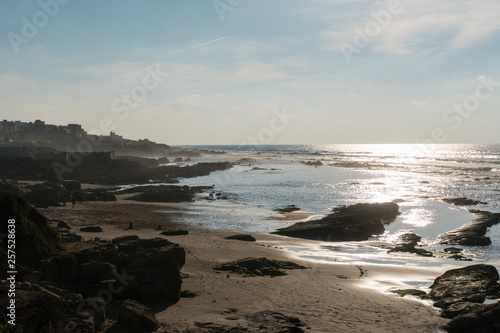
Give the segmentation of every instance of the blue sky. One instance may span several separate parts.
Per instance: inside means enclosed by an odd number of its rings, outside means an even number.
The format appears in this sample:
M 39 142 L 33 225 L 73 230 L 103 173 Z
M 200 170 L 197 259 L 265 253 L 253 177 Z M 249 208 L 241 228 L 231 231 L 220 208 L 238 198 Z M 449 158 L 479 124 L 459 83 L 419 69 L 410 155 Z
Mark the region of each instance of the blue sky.
M 500 143 L 500 133 L 500 80 L 500 4 L 497 0 L 388 1 L 340 0 L 288 0 L 144 1 L 118 0 L 99 1 L 55 0 L 29 1 L 3 0 L 0 4 L 0 118 L 25 120 L 42 119 L 55 124 L 80 123 L 88 130 L 98 134 L 102 119 L 111 123 L 116 132 L 130 138 L 146 138 L 170 144 L 239 144 L 272 129 L 274 134 L 260 137 L 270 144 L 333 143 L 390 143 L 443 142 Z M 148 95 L 129 106 L 126 114 L 114 112 L 122 97 L 144 89 L 144 80 L 151 84 L 147 67 L 167 73 L 155 87 L 147 90 Z M 276 132 L 270 124 L 276 116 L 276 109 L 295 116 Z M 357 48 L 347 61 L 342 45 Z M 26 21 L 35 25 L 37 32 L 26 35 Z M 461 114 L 452 110 L 454 105 L 464 106 L 471 110 Z M 481 83 L 489 80 L 494 82 L 488 87 Z M 475 97 L 476 90 L 483 94 L 481 99 Z M 384 19 L 378 22 L 375 13 Z

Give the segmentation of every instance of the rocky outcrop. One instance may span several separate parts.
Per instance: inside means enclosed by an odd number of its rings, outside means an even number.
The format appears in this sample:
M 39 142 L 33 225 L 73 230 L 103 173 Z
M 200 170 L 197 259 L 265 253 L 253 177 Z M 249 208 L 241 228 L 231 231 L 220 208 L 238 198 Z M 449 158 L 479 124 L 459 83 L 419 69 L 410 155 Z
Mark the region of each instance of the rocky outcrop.
M 163 301 L 178 301 L 182 282 L 179 269 L 185 264 L 185 250 L 163 238 L 147 239 L 139 239 L 135 236 L 126 236 L 113 240 L 114 243 L 97 244 L 90 248 L 74 252 L 66 252 L 42 261 L 39 269 L 42 273 L 42 280 L 49 281 L 62 284 L 86 297 L 93 297 L 101 290 L 112 290 L 113 297 L 119 298 L 130 298 L 145 303 Z
M 283 207 L 275 209 L 276 212 L 284 214 L 284 213 L 288 213 L 301 210 L 300 209 L 300 208 L 295 205 L 288 205 Z
M 158 186 L 143 186 L 135 187 L 117 192 L 119 194 L 137 193 L 138 194 L 126 199 L 129 200 L 147 202 L 184 202 L 193 201 L 194 195 L 212 187 L 192 187 L 186 186 L 164 185 L 160 185 Z
M 422 248 L 416 248 L 417 244 L 420 242 L 421 238 L 420 236 L 413 233 L 407 233 L 400 236 L 396 246 L 390 249 L 389 249 L 388 253 L 395 252 L 404 252 L 411 253 L 423 256 L 433 256 L 433 253 Z
M 161 232 L 160 234 L 166 236 L 171 236 L 184 235 L 188 235 L 189 233 L 189 231 L 188 230 L 178 229 L 176 230 L 170 230 Z
M 122 293 L 124 297 L 130 298 L 145 303 L 165 301 L 175 302 L 179 300 L 182 281 L 180 273 L 180 269 L 185 263 L 185 250 L 163 238 L 156 238 L 154 239 L 147 239 L 131 240 L 118 244 L 118 250 L 122 255 L 123 261 L 127 274 L 135 277 L 125 288 Z
M 121 304 L 119 309 L 118 322 L 120 325 L 126 328 L 141 331 L 156 331 L 159 327 L 159 323 L 151 309 L 144 305 L 138 302 L 131 300 L 124 300 Z
M 465 197 L 461 197 L 459 198 L 446 198 L 442 199 L 444 202 L 452 204 L 458 206 L 462 206 L 481 205 L 485 205 L 488 203 L 480 201 L 466 198 Z
M 334 213 L 327 216 L 319 220 L 302 222 L 299 222 L 289 227 L 279 229 L 273 233 L 286 236 L 327 241 L 357 241 L 366 240 L 374 235 L 382 234 L 385 230 L 384 225 L 393 221 L 399 214 L 399 206 L 395 203 L 389 202 L 387 203 L 381 203 L 369 204 L 365 203 L 348 206 L 341 206 L 334 209 Z
M 19 283 L 16 284 L 16 322 L 18 326 L 22 325 L 22 332 L 27 333 L 52 332 L 69 332 L 92 333 L 103 330 L 105 326 L 105 320 L 104 300 L 99 297 L 83 299 L 81 295 L 64 289 L 59 288 L 48 282 L 43 282 L 39 284 Z M 9 287 L 6 281 L 0 281 L 0 294 L 7 295 Z M 3 309 L 7 308 L 8 297 L 2 297 L 0 300 L 0 305 Z M 0 323 L 0 331 L 2 331 L 2 327 Z M 15 330 L 7 330 L 14 332 Z
M 485 235 L 489 228 L 494 225 L 500 223 L 500 213 L 493 213 L 485 211 L 471 210 L 469 211 L 474 214 L 479 217 L 478 218 L 456 229 L 439 236 L 440 242 L 442 244 L 457 245 L 482 246 L 486 246 L 491 244 L 491 239 Z
M 247 241 L 251 242 L 255 242 L 256 240 L 253 236 L 244 234 L 236 234 L 238 235 L 233 235 L 225 237 L 225 239 L 234 240 Z
M 499 298 L 500 294 L 500 284 L 498 283 L 499 275 L 495 267 L 490 265 L 479 264 L 457 269 L 449 270 L 435 280 L 432 286 L 428 297 L 435 301 L 434 305 L 443 309 L 442 316 L 446 318 L 451 318 L 452 320 L 448 325 L 447 330 L 455 332 L 463 332 L 490 326 L 500 325 L 500 303 L 492 304 L 482 304 L 487 297 Z
M 0 229 L 0 233 L 8 234 L 8 230 L 15 230 L 16 240 L 16 262 L 17 266 L 29 265 L 34 263 L 53 254 L 61 247 L 60 238 L 55 229 L 50 226 L 47 219 L 35 209 L 24 199 L 15 193 L 0 189 Z M 3 267 L 7 267 L 7 249 L 8 237 L 0 238 L 0 261 Z M 1 278 L 5 278 L 5 268 L 0 273 Z M 12 223 L 8 223 L 9 219 Z
M 236 261 L 214 266 L 213 269 L 223 271 L 229 271 L 247 276 L 276 276 L 287 275 L 284 269 L 306 269 L 306 267 L 291 262 L 285 261 L 272 260 L 265 258 L 245 258 Z
M 436 302 L 435 306 L 446 309 L 451 305 L 458 302 L 464 302 L 483 303 L 487 295 L 497 296 L 500 286 L 497 282 L 499 278 L 498 272 L 495 267 L 490 265 L 479 264 L 468 266 L 463 268 L 450 270 L 437 278 L 431 286 L 430 298 Z

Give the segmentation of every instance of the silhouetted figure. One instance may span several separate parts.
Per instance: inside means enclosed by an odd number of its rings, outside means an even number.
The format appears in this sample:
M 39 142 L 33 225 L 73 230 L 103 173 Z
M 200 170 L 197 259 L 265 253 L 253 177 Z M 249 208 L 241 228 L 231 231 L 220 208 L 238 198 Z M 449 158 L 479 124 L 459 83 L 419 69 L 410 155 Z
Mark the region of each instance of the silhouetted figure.
M 72 208 L 75 208 L 76 204 L 76 200 L 74 196 L 72 196 Z
M 124 229 L 127 230 L 133 229 L 133 224 L 134 223 L 130 222 L 128 228 Z

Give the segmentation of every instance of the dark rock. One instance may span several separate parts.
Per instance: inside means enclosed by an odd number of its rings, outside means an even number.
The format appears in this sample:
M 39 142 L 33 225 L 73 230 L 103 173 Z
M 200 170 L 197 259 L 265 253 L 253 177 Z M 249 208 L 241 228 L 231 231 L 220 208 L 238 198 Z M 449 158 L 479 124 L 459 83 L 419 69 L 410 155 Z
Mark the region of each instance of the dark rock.
M 170 163 L 169 159 L 166 157 L 162 157 L 158 159 L 158 163 L 161 164 L 166 164 Z
M 83 232 L 93 232 L 91 233 L 98 232 L 102 232 L 102 228 L 98 226 L 91 226 L 89 227 L 84 227 L 80 228 L 80 231 Z
M 112 241 L 113 244 L 118 245 L 125 242 L 134 240 L 138 240 L 140 239 L 138 236 L 134 235 L 130 235 L 126 236 L 123 236 L 115 238 Z
M 445 318 L 454 318 L 460 315 L 468 313 L 479 313 L 485 310 L 489 306 L 482 304 L 478 303 L 466 302 L 458 302 L 450 305 L 450 306 L 443 310 L 441 316 Z
M 420 248 L 416 248 L 416 246 L 421 239 L 420 236 L 413 233 L 407 233 L 400 236 L 397 245 L 389 250 L 388 253 L 395 252 L 404 252 L 411 253 L 423 256 L 433 256 L 433 253 L 424 249 Z
M 90 317 L 92 318 L 93 328 L 95 332 L 103 331 L 106 325 L 105 303 L 102 297 L 94 297 L 85 299 L 85 304 L 83 308 L 77 310 L 84 311 L 88 311 Z
M 450 247 L 444 249 L 444 252 L 451 254 L 457 254 L 462 252 L 463 250 L 462 248 Z
M 458 316 L 451 320 L 445 327 L 447 331 L 456 332 L 462 332 L 471 330 L 477 328 L 481 326 L 481 321 L 479 315 L 472 313 L 466 313 Z
M 287 206 L 280 208 L 274 210 L 276 211 L 283 214 L 284 213 L 289 213 L 294 211 L 298 211 L 301 209 L 295 205 L 287 205 Z
M 151 302 L 170 301 L 178 301 L 182 282 L 180 273 L 180 269 L 185 263 L 185 250 L 163 238 L 156 238 L 154 239 L 147 239 L 133 240 L 119 244 L 118 247 L 119 251 L 123 253 L 123 259 L 128 275 L 135 277 L 125 288 L 123 292 L 123 296 L 147 303 Z
M 159 328 L 159 324 L 154 314 L 151 309 L 144 305 L 140 303 L 133 300 L 124 300 L 120 306 L 118 318 L 118 323 L 122 326 L 130 329 L 142 331 L 154 331 Z
M 491 244 L 491 239 L 485 235 L 489 228 L 494 225 L 500 223 L 500 213 L 493 213 L 485 211 L 470 210 L 471 213 L 475 214 L 478 218 L 456 229 L 439 236 L 440 242 L 442 244 L 458 245 L 481 246 L 486 246 Z
M 157 237 L 152 239 L 133 239 L 126 241 L 117 243 L 119 253 L 120 252 L 123 252 L 127 254 L 131 254 L 137 250 L 142 249 L 160 248 L 161 247 L 172 245 L 172 243 L 163 238 Z
M 56 230 L 49 225 L 48 220 L 29 204 L 29 202 L 12 192 L 0 189 L 0 229 L 0 233 L 8 234 L 8 221 L 11 219 L 15 220 L 16 244 L 23 244 L 16 246 L 16 264 L 21 265 L 27 265 L 36 263 L 43 259 L 52 255 L 61 247 L 59 235 Z M 7 245 L 6 238 L 0 238 L 0 259 L 1 267 L 7 268 Z M 0 270 L 0 278 L 6 278 L 6 269 Z
M 187 202 L 192 201 L 195 194 L 199 193 L 207 189 L 207 187 L 192 187 L 186 186 L 164 185 L 160 185 L 158 186 L 143 186 L 135 187 L 120 191 L 119 194 L 139 193 L 127 199 L 128 200 L 147 202 Z
M 14 327 L 6 332 L 69 332 L 94 333 L 94 324 L 96 321 L 88 315 L 87 311 L 82 311 L 81 306 L 84 301 L 80 295 L 70 291 L 56 287 L 49 283 L 43 282 L 39 284 L 16 283 L 16 326 L 23 328 L 18 330 Z M 7 295 L 9 287 L 9 283 L 0 280 L 0 295 Z M 0 297 L 0 305 L 3 309 L 7 308 L 9 299 L 6 297 Z M 0 323 L 0 331 L 2 330 Z
M 74 233 L 61 233 L 60 236 L 63 243 L 67 243 L 82 242 L 83 240 L 83 238 L 81 236 Z
M 421 290 L 415 289 L 399 289 L 397 290 L 391 290 L 392 293 L 395 293 L 401 296 L 401 297 L 408 296 L 413 296 L 418 297 L 422 299 L 426 299 L 428 298 L 427 293 Z
M 58 221 L 57 228 L 62 229 L 71 229 L 71 228 L 68 224 L 63 221 Z
M 455 254 L 451 255 L 446 258 L 453 259 L 461 261 L 473 261 L 472 259 L 464 256 L 460 254 Z
M 169 231 L 165 231 L 161 232 L 161 235 L 169 236 L 182 235 L 187 235 L 189 232 L 186 230 L 167 230 Z
M 470 199 L 463 197 L 460 198 L 448 198 L 442 199 L 444 202 L 459 206 L 482 205 L 486 205 L 488 203 L 476 200 Z
M 272 276 L 276 276 L 287 275 L 283 269 L 306 269 L 306 267 L 296 264 L 292 262 L 272 260 L 265 258 L 246 258 L 235 261 L 215 266 L 212 269 L 223 271 L 229 271 L 247 276 L 263 276 L 267 275 Z
M 250 235 L 240 234 L 236 234 L 238 235 L 233 235 L 225 237 L 225 239 L 236 240 L 244 241 L 248 241 L 253 242 L 257 240 L 252 236 Z
M 491 292 L 491 288 L 498 285 L 499 276 L 495 266 L 480 264 L 457 269 L 449 270 L 442 275 L 435 279 L 429 294 L 430 298 L 435 301 L 435 306 L 446 309 L 455 303 L 462 302 L 483 303 L 487 295 Z
M 187 290 L 185 290 L 181 292 L 180 295 L 181 298 L 192 298 L 196 297 L 196 294 Z
M 367 204 L 359 204 L 348 206 L 341 206 L 334 209 L 334 213 L 327 216 L 319 220 L 303 222 L 299 222 L 289 227 L 282 228 L 272 233 L 293 237 L 329 241 L 357 241 L 369 239 L 371 236 L 381 234 L 385 231 L 384 225 L 393 221 L 399 214 L 399 207 L 396 203 L 388 202 L 389 203 Z
M 178 157 L 174 159 L 174 162 L 181 162 L 184 160 L 180 157 Z

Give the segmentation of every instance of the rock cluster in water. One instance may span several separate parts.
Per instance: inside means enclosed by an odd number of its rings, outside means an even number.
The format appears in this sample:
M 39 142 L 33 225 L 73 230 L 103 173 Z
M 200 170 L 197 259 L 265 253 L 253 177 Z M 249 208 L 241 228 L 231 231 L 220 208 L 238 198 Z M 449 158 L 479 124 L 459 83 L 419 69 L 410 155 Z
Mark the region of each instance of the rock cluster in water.
M 319 220 L 299 222 L 289 227 L 279 229 L 274 233 L 286 236 L 325 241 L 355 241 L 368 240 L 371 236 L 382 234 L 385 230 L 384 225 L 392 222 L 399 214 L 399 206 L 393 202 L 377 203 L 374 204 L 362 203 L 349 206 L 342 206 L 334 208 L 333 213 Z
M 469 211 L 474 214 L 479 217 L 478 218 L 454 230 L 447 232 L 446 234 L 440 235 L 440 244 L 458 245 L 481 246 L 486 246 L 491 244 L 491 239 L 485 235 L 489 228 L 496 224 L 500 223 L 500 213 L 493 213 L 485 211 L 471 210 Z

